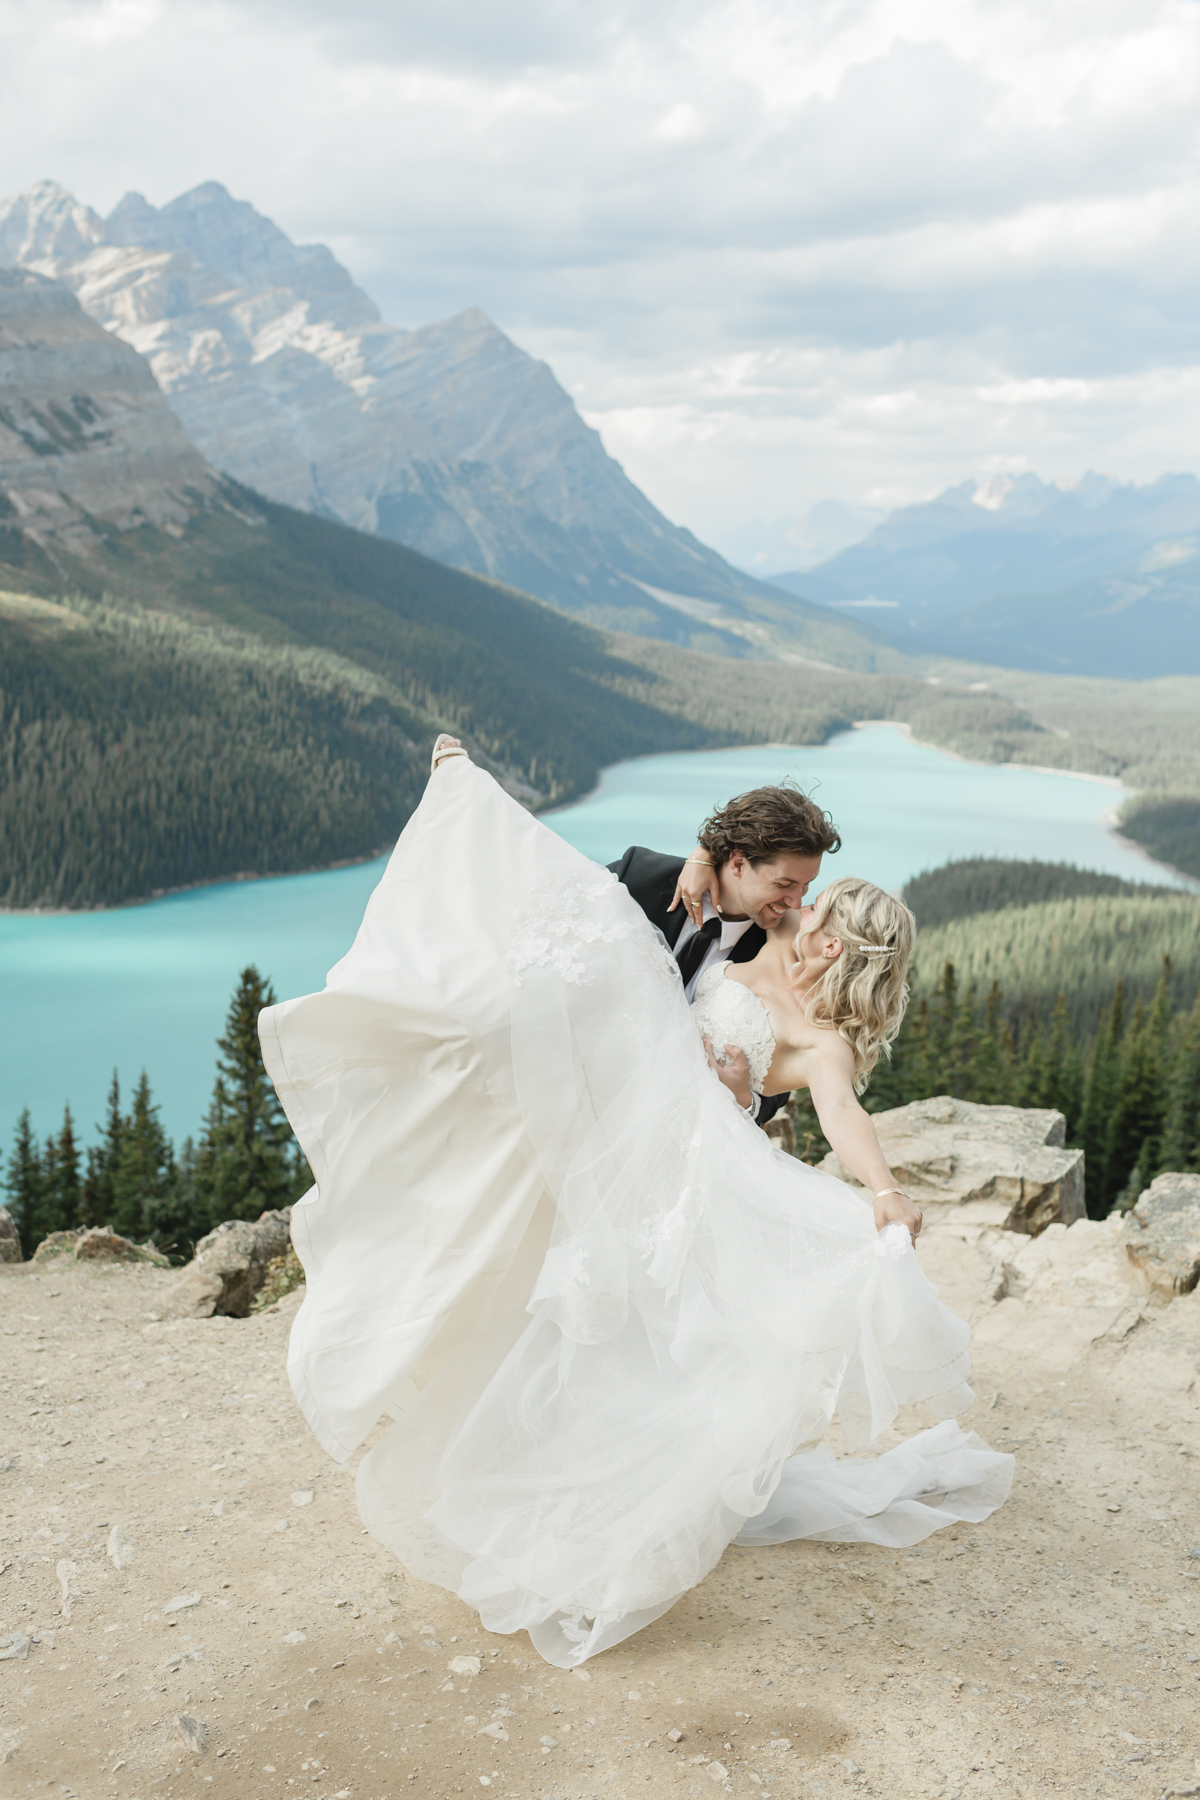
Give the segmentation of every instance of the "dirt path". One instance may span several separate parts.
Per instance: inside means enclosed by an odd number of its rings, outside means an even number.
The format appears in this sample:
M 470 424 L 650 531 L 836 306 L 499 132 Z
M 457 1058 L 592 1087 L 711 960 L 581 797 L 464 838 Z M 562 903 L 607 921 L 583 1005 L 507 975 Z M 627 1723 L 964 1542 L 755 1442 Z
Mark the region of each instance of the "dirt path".
M 1064 1327 L 1074 1301 L 1065 1288 L 1054 1311 L 1012 1297 L 994 1304 L 990 1257 L 952 1233 L 933 1234 L 922 1255 L 949 1302 L 981 1324 L 976 1353 L 977 1406 L 965 1422 L 1019 1457 L 1012 1500 L 985 1526 L 954 1525 L 911 1552 L 804 1545 L 728 1552 L 714 1574 L 647 1632 L 574 1674 L 548 1668 L 524 1638 L 491 1637 L 458 1601 L 410 1579 L 358 1525 L 351 1474 L 326 1461 L 295 1410 L 283 1371 L 290 1307 L 249 1321 L 155 1322 L 165 1275 L 152 1269 L 0 1268 L 5 1394 L 0 1441 L 0 1632 L 32 1639 L 26 1657 L 0 1661 L 0 1792 L 141 1800 L 194 1793 L 240 1800 L 360 1800 L 498 1792 L 525 1800 L 713 1795 L 714 1786 L 763 1800 L 856 1793 L 887 1797 L 1200 1793 L 1200 1520 L 1196 1474 L 1200 1293 L 1082 1350 Z M 189 1745 L 180 1716 L 202 1727 L 204 1748 Z M 898 1436 L 929 1422 L 913 1413 Z

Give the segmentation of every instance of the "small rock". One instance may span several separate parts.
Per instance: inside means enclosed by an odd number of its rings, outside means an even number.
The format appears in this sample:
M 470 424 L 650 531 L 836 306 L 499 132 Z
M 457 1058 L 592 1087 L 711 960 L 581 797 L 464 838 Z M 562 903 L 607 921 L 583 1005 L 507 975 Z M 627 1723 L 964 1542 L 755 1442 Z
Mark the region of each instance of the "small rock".
M 320 1697 L 312 1697 L 304 1703 L 304 1710 L 309 1711 L 320 1706 L 321 1702 Z
M 635 1689 L 629 1691 L 627 1697 L 629 1701 L 634 1702 L 640 1701 L 642 1696 L 640 1691 Z
M 729 1779 L 729 1773 L 726 1767 L 718 1761 L 708 1763 L 706 1770 L 707 1775 L 716 1782 L 723 1783 Z
M 13 1659 L 23 1661 L 27 1660 L 30 1647 L 30 1638 L 22 1632 L 16 1632 L 0 1639 L 0 1661 Z
M 678 1743 L 683 1740 L 684 1734 L 681 1730 L 674 1728 L 666 1733 L 668 1740 L 674 1743 Z
M 480 1657 L 471 1655 L 459 1655 L 450 1660 L 448 1668 L 451 1673 L 457 1675 L 479 1675 L 481 1666 Z
M 16 1467 L 17 1459 L 11 1455 L 0 1458 L 0 1473 L 7 1473 Z
M 175 1721 L 178 1732 L 190 1748 L 197 1753 L 203 1753 L 207 1739 L 207 1733 L 204 1725 L 187 1715 L 179 1715 Z
M 544 1749 L 551 1750 L 558 1747 L 558 1740 L 550 1736 L 541 1736 L 540 1743 Z
M 185 1592 L 172 1597 L 162 1608 L 163 1614 L 170 1614 L 196 1606 L 200 1603 L 202 1596 L 199 1592 Z
M 592 1678 L 591 1673 L 585 1669 L 576 1667 L 571 1672 L 576 1678 L 585 1681 L 590 1681 Z
M 509 1734 L 502 1724 L 494 1721 L 478 1731 L 475 1735 L 483 1735 L 498 1741 L 509 1742 Z
M 280 1642 L 289 1645 L 295 1645 L 306 1642 L 306 1634 L 302 1631 L 298 1630 L 294 1630 L 281 1637 Z
M 119 1572 L 124 1570 L 132 1559 L 134 1547 L 121 1526 L 117 1524 L 111 1528 L 106 1547 L 107 1554 Z
M 308 1506 L 314 1500 L 314 1491 L 310 1489 L 302 1489 L 292 1493 L 291 1498 L 294 1505 L 298 1507 Z
M 77 1564 L 68 1559 L 61 1559 L 56 1566 L 56 1576 L 60 1584 L 61 1590 L 60 1612 L 62 1617 L 69 1620 L 72 1614 L 74 1603 L 79 1597 L 77 1588 L 73 1585 L 78 1572 Z

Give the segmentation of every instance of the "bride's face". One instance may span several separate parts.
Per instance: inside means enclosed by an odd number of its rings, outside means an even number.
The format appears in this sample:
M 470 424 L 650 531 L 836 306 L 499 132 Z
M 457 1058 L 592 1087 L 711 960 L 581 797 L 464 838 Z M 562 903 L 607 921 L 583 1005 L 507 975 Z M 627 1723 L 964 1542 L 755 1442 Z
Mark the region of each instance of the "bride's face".
M 722 913 L 731 917 L 750 917 L 756 924 L 768 930 L 776 926 L 788 911 L 800 908 L 808 888 L 820 872 L 821 856 L 785 855 L 755 867 L 738 851 L 721 870 Z
M 821 918 L 821 907 L 819 903 L 803 906 L 799 912 L 799 925 L 793 945 L 797 957 L 807 973 L 818 975 L 842 954 L 842 941 L 825 930 Z

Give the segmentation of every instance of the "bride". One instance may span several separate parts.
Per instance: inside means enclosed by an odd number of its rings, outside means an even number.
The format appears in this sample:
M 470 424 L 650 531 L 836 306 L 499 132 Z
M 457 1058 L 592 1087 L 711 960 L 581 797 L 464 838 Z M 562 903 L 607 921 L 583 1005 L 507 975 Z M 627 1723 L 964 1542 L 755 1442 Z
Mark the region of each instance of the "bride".
M 689 1009 L 673 959 L 626 889 L 525 812 L 450 739 L 439 740 L 428 790 L 397 845 L 349 954 L 330 972 L 325 991 L 271 1007 L 259 1018 L 265 1061 L 317 1180 L 291 1217 L 308 1288 L 291 1333 L 288 1375 L 311 1429 L 333 1458 L 345 1462 L 386 1415 L 391 1421 L 358 1465 L 358 1506 L 365 1525 L 419 1577 L 455 1591 L 493 1632 L 527 1631 L 545 1660 L 570 1667 L 642 1629 L 708 1573 L 730 1542 L 765 1544 L 801 1537 L 907 1545 L 958 1519 L 983 1520 L 1008 1494 L 1013 1463 L 952 1423 L 970 1404 L 968 1327 L 939 1303 L 912 1250 L 921 1215 L 897 1186 L 855 1095 L 901 1022 L 913 928 L 907 909 L 864 881 L 840 880 L 804 911 L 781 920 L 753 962 L 708 970 Z M 744 1110 L 753 1094 L 808 1086 L 829 1140 L 876 1201 L 775 1150 Z M 851 1446 L 866 1447 L 915 1399 L 942 1422 L 875 1459 L 836 1459 L 818 1444 L 835 1413 Z

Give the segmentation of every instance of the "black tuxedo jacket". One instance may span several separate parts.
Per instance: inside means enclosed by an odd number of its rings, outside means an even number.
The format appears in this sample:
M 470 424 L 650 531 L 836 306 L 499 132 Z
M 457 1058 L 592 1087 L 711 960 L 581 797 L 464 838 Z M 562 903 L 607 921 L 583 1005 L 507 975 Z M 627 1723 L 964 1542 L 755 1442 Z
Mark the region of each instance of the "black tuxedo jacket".
M 688 918 L 681 904 L 672 912 L 668 910 L 684 862 L 683 858 L 665 855 L 634 845 L 616 862 L 607 866 L 637 902 L 651 923 L 660 929 L 672 950 Z M 727 960 L 738 963 L 753 959 L 766 941 L 766 934 L 760 926 L 752 923 L 734 946 Z M 763 1124 L 786 1106 L 791 1096 L 785 1093 L 761 1099 L 758 1123 Z

